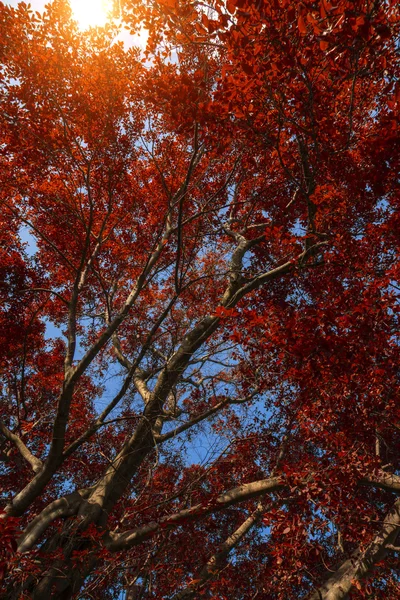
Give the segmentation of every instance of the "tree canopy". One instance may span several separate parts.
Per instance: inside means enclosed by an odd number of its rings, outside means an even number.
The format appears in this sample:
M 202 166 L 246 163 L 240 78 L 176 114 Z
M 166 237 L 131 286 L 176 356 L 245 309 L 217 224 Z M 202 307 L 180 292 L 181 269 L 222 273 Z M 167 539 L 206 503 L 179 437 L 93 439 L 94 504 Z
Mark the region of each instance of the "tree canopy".
M 400 508 L 399 305 L 400 282 L 399 107 L 399 15 L 394 0 L 208 0 L 121 0 L 117 7 L 122 24 L 134 33 L 144 27 L 149 35 L 145 52 L 118 41 L 118 24 L 80 31 L 65 0 L 54 0 L 41 15 L 22 2 L 14 9 L 0 1 L 0 329 L 1 351 L 0 383 L 1 597 L 10 600 L 121 598 L 129 599 L 327 600 L 399 597 Z

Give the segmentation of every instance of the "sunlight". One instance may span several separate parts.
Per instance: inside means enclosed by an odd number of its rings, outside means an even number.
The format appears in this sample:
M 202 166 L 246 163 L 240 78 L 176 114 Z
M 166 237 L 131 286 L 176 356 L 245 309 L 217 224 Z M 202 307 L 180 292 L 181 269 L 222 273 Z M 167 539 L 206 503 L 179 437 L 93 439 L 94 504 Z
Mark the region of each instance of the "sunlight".
M 85 29 L 96 26 L 104 26 L 109 19 L 109 16 L 113 8 L 113 0 L 70 0 L 70 4 L 73 14 L 73 18 L 78 22 L 80 29 Z

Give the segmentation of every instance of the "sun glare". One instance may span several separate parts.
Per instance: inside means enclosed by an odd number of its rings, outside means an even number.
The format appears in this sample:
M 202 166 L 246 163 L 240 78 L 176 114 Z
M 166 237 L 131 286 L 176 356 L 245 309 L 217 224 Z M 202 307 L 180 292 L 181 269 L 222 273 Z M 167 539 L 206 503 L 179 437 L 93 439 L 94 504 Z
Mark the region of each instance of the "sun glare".
M 86 29 L 95 26 L 104 26 L 108 20 L 113 7 L 113 0 L 70 0 L 70 4 L 74 19 L 78 22 L 80 29 Z

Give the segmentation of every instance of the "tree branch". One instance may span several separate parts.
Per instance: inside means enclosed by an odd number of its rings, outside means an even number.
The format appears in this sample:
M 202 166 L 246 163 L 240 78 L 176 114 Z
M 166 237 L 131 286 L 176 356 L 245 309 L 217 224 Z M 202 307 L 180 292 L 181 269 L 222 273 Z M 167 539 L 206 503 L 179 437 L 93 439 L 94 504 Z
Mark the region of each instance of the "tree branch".
M 84 497 L 84 493 L 75 492 L 64 497 L 51 502 L 26 528 L 18 540 L 18 552 L 27 552 L 34 546 L 40 537 L 55 519 L 62 517 L 71 516 L 76 513 Z
M 363 478 L 360 482 L 361 485 L 367 485 L 377 487 L 389 491 L 396 492 L 400 492 L 400 476 L 390 473 L 380 472 L 379 474 Z
M 325 583 L 307 597 L 307 600 L 344 600 L 348 595 L 356 583 L 369 575 L 377 563 L 380 562 L 395 543 L 400 531 L 400 498 L 394 504 L 391 510 L 386 516 L 380 531 L 374 537 L 365 550 L 358 549 L 348 560 L 344 561 L 340 567 L 325 581 Z
M 252 399 L 257 392 L 257 390 L 244 398 L 239 400 L 234 400 L 227 398 L 217 404 L 208 410 L 195 417 L 171 431 L 161 435 L 156 435 L 155 439 L 157 443 L 162 443 L 177 436 L 178 435 L 183 432 L 206 419 L 225 407 L 234 404 L 243 404 Z
M 195 597 L 199 588 L 203 587 L 205 583 L 218 575 L 225 565 L 230 552 L 236 547 L 243 538 L 253 527 L 260 519 L 264 511 L 262 503 L 259 503 L 255 511 L 237 528 L 233 534 L 229 536 L 214 555 L 210 557 L 206 564 L 201 570 L 197 577 L 191 581 L 185 589 L 173 596 L 171 600 L 181 600 Z
M 18 435 L 10 431 L 2 421 L 0 421 L 0 431 L 4 436 L 16 446 L 22 456 L 30 465 L 35 473 L 39 473 L 42 469 L 43 465 L 42 461 L 34 456 Z
M 158 531 L 175 528 L 187 522 L 224 509 L 235 504 L 263 495 L 267 493 L 272 493 L 280 490 L 285 486 L 280 477 L 274 477 L 245 484 L 230 490 L 220 495 L 213 501 L 211 501 L 207 504 L 199 504 L 195 506 L 161 518 L 158 522 L 152 522 L 147 525 L 138 528 L 124 533 L 117 533 L 111 532 L 106 536 L 105 541 L 107 548 L 113 552 L 124 550 L 139 544 L 151 537 Z

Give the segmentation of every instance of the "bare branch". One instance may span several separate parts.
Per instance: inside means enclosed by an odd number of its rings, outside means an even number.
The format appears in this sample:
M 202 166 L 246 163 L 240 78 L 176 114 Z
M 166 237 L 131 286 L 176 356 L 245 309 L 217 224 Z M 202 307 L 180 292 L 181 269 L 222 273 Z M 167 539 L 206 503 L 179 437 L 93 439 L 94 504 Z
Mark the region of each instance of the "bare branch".
M 258 392 L 254 391 L 253 393 L 242 399 L 235 399 L 227 398 L 217 404 L 208 410 L 193 418 L 174 429 L 174 430 L 164 434 L 155 436 L 157 443 L 162 443 L 175 437 L 186 430 L 203 421 L 227 406 L 234 404 L 244 404 L 252 399 Z
M 62 295 L 55 291 L 50 289 L 44 288 L 29 288 L 25 289 L 19 290 L 24 293 L 35 292 L 44 292 L 55 295 L 62 302 L 67 306 L 69 306 L 69 303 Z
M 172 597 L 172 600 L 180 600 L 192 598 L 196 595 L 198 590 L 208 581 L 218 575 L 225 565 L 228 557 L 230 553 L 249 532 L 260 519 L 264 511 L 262 503 L 259 503 L 256 509 L 221 545 L 218 550 L 207 562 L 196 578 L 191 581 L 186 588 Z
M 32 469 L 35 473 L 39 473 L 43 467 L 42 461 L 34 456 L 18 435 L 10 431 L 2 421 L 0 421 L 0 431 L 6 438 L 14 444 L 19 451 L 23 458 L 31 465 Z
M 285 486 L 280 477 L 274 477 L 245 484 L 230 490 L 219 496 L 213 501 L 208 504 L 199 504 L 189 509 L 184 510 L 162 518 L 157 522 L 152 522 L 145 526 L 123 533 L 111 533 L 107 536 L 105 541 L 107 546 L 110 551 L 118 551 L 132 547 L 141 543 L 159 531 L 177 527 L 188 521 L 197 519 L 244 501 L 269 493 L 273 493 L 280 490 Z
M 30 550 L 36 543 L 40 537 L 51 524 L 55 520 L 61 517 L 70 516 L 76 513 L 80 504 L 84 498 L 78 491 L 56 500 L 51 503 L 28 525 L 23 533 L 18 540 L 18 551 L 22 553 Z
M 365 550 L 358 549 L 348 560 L 344 561 L 340 567 L 326 580 L 324 584 L 307 597 L 307 600 L 344 600 L 348 595 L 357 582 L 368 576 L 372 571 L 375 565 L 383 559 L 396 541 L 400 531 L 400 498 L 394 504 L 391 510 L 386 516 L 380 531 L 374 537 Z
M 400 476 L 390 473 L 386 473 L 381 471 L 379 474 L 363 478 L 360 482 L 361 485 L 368 485 L 390 491 L 396 492 L 400 492 Z

